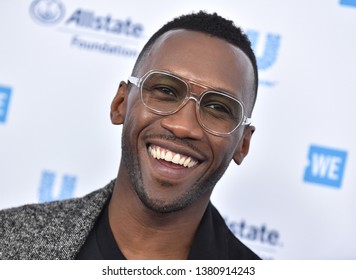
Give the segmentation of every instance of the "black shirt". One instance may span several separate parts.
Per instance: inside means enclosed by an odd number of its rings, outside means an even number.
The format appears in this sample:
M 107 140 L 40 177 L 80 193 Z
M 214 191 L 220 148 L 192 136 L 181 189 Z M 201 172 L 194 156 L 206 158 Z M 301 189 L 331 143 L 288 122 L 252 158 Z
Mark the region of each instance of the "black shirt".
M 86 241 L 76 257 L 76 259 L 87 260 L 124 260 L 126 259 L 117 245 L 113 235 L 109 224 L 108 215 L 108 203 L 107 203 L 97 220 Z
M 222 217 L 213 205 L 210 202 L 204 214 L 191 247 L 188 259 L 193 260 L 216 259 L 221 259 L 225 260 L 229 259 L 252 260 L 260 258 L 236 238 L 226 225 Z M 86 241 L 76 257 L 76 259 L 97 260 L 124 260 L 126 259 L 117 245 L 109 225 L 108 214 L 108 203 L 98 218 Z

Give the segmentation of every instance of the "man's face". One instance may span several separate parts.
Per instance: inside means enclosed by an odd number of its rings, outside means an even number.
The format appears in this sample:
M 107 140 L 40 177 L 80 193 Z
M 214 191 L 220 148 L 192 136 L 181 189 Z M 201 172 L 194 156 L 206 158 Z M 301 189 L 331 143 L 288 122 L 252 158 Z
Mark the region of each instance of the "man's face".
M 173 115 L 161 116 L 151 112 L 144 106 L 140 98 L 140 91 L 136 86 L 132 85 L 127 96 L 122 141 L 122 158 L 130 179 L 129 183 L 146 207 L 157 212 L 166 213 L 180 210 L 194 203 L 207 203 L 213 188 L 225 171 L 232 159 L 239 163 L 247 153 L 250 139 L 253 129 L 241 127 L 232 134 L 226 137 L 220 137 L 206 132 L 198 123 L 195 110 L 195 103 L 192 99 L 181 109 Z M 244 103 L 246 108 L 250 108 L 252 100 L 253 72 L 252 66 L 246 55 L 236 47 L 220 39 L 208 36 L 202 33 L 184 30 L 175 30 L 166 33 L 158 39 L 140 65 L 140 69 L 136 76 L 141 77 L 149 70 L 162 70 L 172 72 L 179 76 L 232 94 Z M 173 164 L 171 157 L 175 159 Z M 163 153 L 165 158 L 161 159 Z

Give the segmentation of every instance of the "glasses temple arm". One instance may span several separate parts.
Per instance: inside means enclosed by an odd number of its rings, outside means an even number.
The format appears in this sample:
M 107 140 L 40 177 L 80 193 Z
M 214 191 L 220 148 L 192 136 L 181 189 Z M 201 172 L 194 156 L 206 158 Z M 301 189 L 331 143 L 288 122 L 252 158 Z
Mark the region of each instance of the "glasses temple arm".
M 140 80 L 139 78 L 132 76 L 131 75 L 128 79 L 129 82 L 137 86 L 139 86 Z
M 243 125 L 250 125 L 252 122 L 252 118 L 249 118 L 245 116 L 244 117 L 242 124 Z

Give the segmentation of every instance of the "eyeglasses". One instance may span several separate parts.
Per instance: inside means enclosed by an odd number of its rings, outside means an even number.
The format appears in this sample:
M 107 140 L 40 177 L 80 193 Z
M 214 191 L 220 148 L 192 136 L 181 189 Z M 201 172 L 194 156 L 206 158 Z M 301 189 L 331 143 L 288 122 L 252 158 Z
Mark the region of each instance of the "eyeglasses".
M 173 114 L 180 110 L 191 99 L 196 101 L 196 112 L 197 120 L 204 130 L 212 134 L 219 136 L 227 136 L 234 132 L 239 126 L 251 124 L 251 119 L 247 117 L 243 103 L 229 94 L 224 92 L 215 90 L 208 87 L 190 80 L 184 79 L 170 72 L 151 70 L 140 78 L 130 76 L 128 81 L 136 86 L 140 89 L 141 99 L 144 105 L 151 111 L 156 114 L 164 116 Z M 200 92 L 193 92 L 192 89 L 200 88 Z

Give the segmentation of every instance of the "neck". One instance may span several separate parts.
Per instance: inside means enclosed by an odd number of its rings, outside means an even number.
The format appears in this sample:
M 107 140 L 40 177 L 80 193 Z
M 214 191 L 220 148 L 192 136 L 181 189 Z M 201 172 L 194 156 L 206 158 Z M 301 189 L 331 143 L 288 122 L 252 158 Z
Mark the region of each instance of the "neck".
M 194 203 L 182 210 L 170 213 L 158 213 L 149 209 L 141 202 L 132 188 L 127 182 L 124 174 L 119 174 L 109 206 L 109 223 L 115 239 L 120 249 L 127 259 L 187 259 L 196 231 L 209 201 L 210 192 L 200 199 L 201 203 Z

